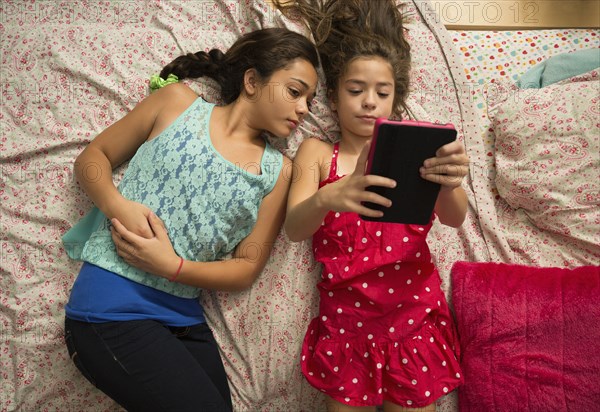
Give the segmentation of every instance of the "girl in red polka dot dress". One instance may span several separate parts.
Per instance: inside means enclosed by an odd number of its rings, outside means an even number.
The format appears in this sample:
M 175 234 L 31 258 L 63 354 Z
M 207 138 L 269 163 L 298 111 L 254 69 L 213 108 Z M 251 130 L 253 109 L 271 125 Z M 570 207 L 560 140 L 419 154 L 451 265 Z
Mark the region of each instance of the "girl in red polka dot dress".
M 331 24 L 331 30 L 325 34 L 315 33 L 327 79 L 332 110 L 338 115 L 341 132 L 341 140 L 333 145 L 313 138 L 304 141 L 297 152 L 285 226 L 289 239 L 299 241 L 312 237 L 314 256 L 324 267 L 319 285 L 320 299 L 319 314 L 310 324 L 304 340 L 301 358 L 302 371 L 309 383 L 326 394 L 329 411 L 374 411 L 376 405 L 383 405 L 384 411 L 422 410 L 435 411 L 435 400 L 455 389 L 462 381 L 458 359 L 458 343 L 452 318 L 426 242 L 426 237 L 436 216 L 442 224 L 459 227 L 465 218 L 467 199 L 460 183 L 467 172 L 469 160 L 462 143 L 457 141 L 441 147 L 434 158 L 426 160 L 420 171 L 422 178 L 442 184 L 432 219 L 425 225 L 395 224 L 361 220 L 359 214 L 376 217 L 382 213 L 362 206 L 363 201 L 389 206 L 391 201 L 364 189 L 369 186 L 394 187 L 395 181 L 380 176 L 364 175 L 369 143 L 376 118 L 401 113 L 408 89 L 409 47 L 402 35 L 402 17 L 392 1 L 341 0 L 329 2 L 328 14 L 319 16 L 320 20 Z M 314 10 L 312 14 L 304 13 L 307 20 L 317 15 Z

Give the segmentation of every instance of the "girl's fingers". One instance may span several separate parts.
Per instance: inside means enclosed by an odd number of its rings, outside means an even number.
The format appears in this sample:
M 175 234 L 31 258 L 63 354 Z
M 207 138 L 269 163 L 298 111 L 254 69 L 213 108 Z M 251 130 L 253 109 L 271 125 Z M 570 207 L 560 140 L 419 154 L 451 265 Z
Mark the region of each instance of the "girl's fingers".
M 423 179 L 446 186 L 457 187 L 461 185 L 464 176 L 440 175 L 442 174 L 428 174 L 426 175 L 422 175 Z
M 388 199 L 380 195 L 373 192 L 367 191 L 365 191 L 362 200 L 362 202 L 367 202 L 380 205 L 386 207 L 390 207 L 392 204 L 391 200 Z
M 148 220 L 151 228 L 155 236 L 160 240 L 165 239 L 163 238 L 168 237 L 167 233 L 166 228 L 163 221 L 157 216 L 152 212 L 151 212 Z
M 118 250 L 122 249 L 125 244 L 127 244 L 127 243 L 121 236 L 117 231 L 114 226 L 111 229 L 111 235 L 113 242 Z
M 449 156 L 429 158 L 430 159 L 425 160 L 423 166 L 427 168 L 443 165 L 462 165 L 460 166 L 468 165 L 470 160 L 469 160 L 468 156 L 464 155 L 449 155 Z
M 469 170 L 468 165 L 452 164 L 442 164 L 431 167 L 421 167 L 420 172 L 422 176 L 434 174 L 452 176 L 458 176 L 463 177 L 467 175 Z
M 375 218 L 383 217 L 384 213 L 382 211 L 374 210 L 361 205 L 356 211 L 359 215 Z
M 111 218 L 111 223 L 114 229 L 118 234 L 119 236 L 129 243 L 133 244 L 137 241 L 139 237 L 135 233 L 131 232 L 123 225 L 121 223 L 117 218 L 113 218 L 112 220 Z
M 370 146 L 370 141 L 366 143 L 362 149 L 357 161 L 355 169 L 353 174 L 358 175 L 364 175 L 366 171 L 366 167 L 368 159 L 368 155 Z
M 364 187 L 374 186 L 378 186 L 392 188 L 396 187 L 396 182 L 392 179 L 381 176 L 375 175 L 366 175 L 362 183 Z
M 113 242 L 116 245 L 121 242 L 121 238 L 120 236 L 114 228 L 115 227 L 111 228 L 111 235 Z
M 456 140 L 452 142 L 442 146 L 436 152 L 436 157 L 444 157 L 449 156 L 454 154 L 461 155 L 465 155 L 465 148 L 462 142 Z
M 429 168 L 444 164 L 467 165 L 469 164 L 469 158 L 466 153 L 464 145 L 459 141 L 454 141 L 439 148 L 436 152 L 436 156 L 432 158 L 425 160 L 424 167 Z
M 116 250 L 119 256 L 124 259 L 128 263 L 135 260 L 136 252 L 134 246 L 123 239 L 116 231 L 113 226 L 112 233 L 112 238 L 115 245 Z
M 118 219 L 114 218 L 111 221 L 112 226 L 111 231 L 111 236 L 118 254 L 122 258 L 128 263 L 136 262 L 137 258 L 137 253 L 135 243 L 136 239 L 138 236 L 128 230 L 120 223 Z
M 111 221 L 112 226 L 116 232 L 119 236 L 124 237 L 122 236 L 128 232 L 128 231 L 125 227 L 117 218 L 112 218 Z

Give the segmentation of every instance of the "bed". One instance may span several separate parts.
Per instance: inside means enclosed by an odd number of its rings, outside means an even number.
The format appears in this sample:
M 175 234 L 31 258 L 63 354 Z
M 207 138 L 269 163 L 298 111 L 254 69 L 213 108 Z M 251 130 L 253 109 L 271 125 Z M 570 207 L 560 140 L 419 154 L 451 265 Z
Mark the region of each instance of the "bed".
M 409 16 L 407 36 L 413 47 L 412 89 L 409 100 L 410 116 L 422 120 L 454 123 L 472 161 L 470 173 L 464 185 L 470 201 L 467 218 L 460 230 L 434 225 L 428 242 L 443 280 L 442 287 L 457 313 L 466 386 L 438 401 L 438 410 L 546 410 L 538 404 L 557 405 L 556 410 L 581 410 L 600 401 L 597 376 L 589 365 L 598 360 L 598 314 L 600 249 L 599 146 L 599 70 L 595 68 L 533 89 L 539 65 L 563 54 L 599 50 L 599 29 L 553 29 L 486 31 L 449 31 L 436 16 L 435 7 L 425 0 L 403 3 Z M 285 26 L 303 33 L 303 26 L 285 17 L 262 0 L 62 2 L 14 0 L 0 4 L 1 69 L 0 203 L 0 411 L 119 411 L 118 406 L 87 382 L 70 362 L 63 340 L 64 305 L 81 263 L 68 259 L 60 237 L 93 206 L 73 178 L 72 161 L 95 135 L 122 116 L 148 93 L 148 78 L 179 54 L 215 47 L 226 48 L 241 34 L 260 27 Z M 201 299 L 222 352 L 236 411 L 324 411 L 324 398 L 307 384 L 299 371 L 299 349 L 307 325 L 316 312 L 319 268 L 311 258 L 309 242 L 293 244 L 280 232 L 267 267 L 251 289 L 242 293 L 204 292 Z M 316 135 L 332 141 L 338 133 L 320 86 L 311 118 L 277 149 L 292 157 L 303 138 Z M 208 101 L 219 101 L 213 83 L 194 81 L 187 83 Z M 529 402 L 514 408 L 507 400 L 516 393 Z M 546 337 L 554 336 L 551 357 L 542 349 Z M 507 328 L 516 319 L 525 319 L 518 330 Z M 527 73 L 528 88 L 514 86 Z M 118 182 L 125 166 L 113 174 Z M 584 130 L 572 131 L 575 125 L 585 125 Z M 520 389 L 509 394 L 505 385 Z M 556 371 L 561 365 L 576 369 Z M 572 398 L 583 393 L 583 402 Z

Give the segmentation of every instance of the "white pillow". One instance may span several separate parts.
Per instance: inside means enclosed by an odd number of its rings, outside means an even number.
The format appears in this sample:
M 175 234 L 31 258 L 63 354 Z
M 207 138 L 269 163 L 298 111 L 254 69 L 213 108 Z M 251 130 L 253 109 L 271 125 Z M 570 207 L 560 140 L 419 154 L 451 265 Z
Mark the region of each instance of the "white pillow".
M 596 71 L 539 89 L 513 90 L 506 99 L 489 110 L 495 135 L 496 169 L 495 182 L 500 196 L 513 208 L 522 208 L 538 228 L 596 244 L 600 243 L 600 79 Z

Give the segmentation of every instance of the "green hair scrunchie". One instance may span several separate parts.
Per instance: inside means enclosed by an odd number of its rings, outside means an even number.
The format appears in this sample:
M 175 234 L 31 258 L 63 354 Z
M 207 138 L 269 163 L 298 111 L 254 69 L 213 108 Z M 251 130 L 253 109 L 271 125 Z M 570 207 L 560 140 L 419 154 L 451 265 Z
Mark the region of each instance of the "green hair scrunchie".
M 161 78 L 158 74 L 155 74 L 151 76 L 150 81 L 150 88 L 151 92 L 153 92 L 169 84 L 176 83 L 180 80 L 179 79 L 176 75 L 172 74 L 168 75 L 167 79 L 165 79 Z

